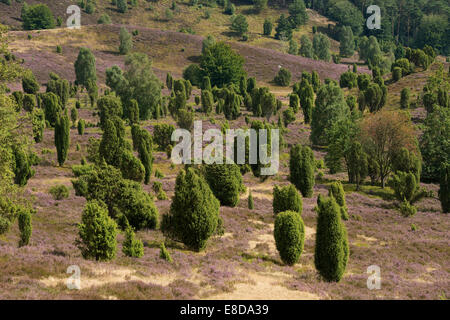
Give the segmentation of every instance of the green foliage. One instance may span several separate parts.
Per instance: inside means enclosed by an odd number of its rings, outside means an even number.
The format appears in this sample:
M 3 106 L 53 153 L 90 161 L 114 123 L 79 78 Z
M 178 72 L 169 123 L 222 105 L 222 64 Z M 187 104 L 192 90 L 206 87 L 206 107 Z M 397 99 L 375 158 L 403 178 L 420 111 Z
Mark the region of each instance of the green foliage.
M 273 25 L 271 21 L 267 19 L 265 19 L 263 26 L 263 34 L 266 36 L 270 36 L 272 33 Z
M 278 73 L 275 77 L 274 80 L 275 84 L 279 85 L 280 86 L 289 86 L 291 79 L 291 72 L 288 70 L 284 68 L 280 68 L 279 72 Z
M 253 9 L 256 13 L 260 13 L 267 8 L 267 6 L 268 0 L 253 0 Z
M 188 111 L 184 109 L 180 109 L 178 112 L 177 120 L 177 124 L 179 127 L 190 131 L 193 127 L 194 119 L 194 113 L 190 111 Z
M 445 213 L 449 213 L 450 211 L 450 165 L 449 163 L 445 163 L 441 165 L 440 179 L 440 183 L 439 198 L 441 202 L 442 207 L 442 211 Z
M 324 279 L 329 282 L 339 282 L 345 271 L 349 256 L 349 250 L 347 232 L 344 224 L 342 223 L 340 209 L 338 205 L 333 197 L 325 198 L 319 195 L 317 202 L 317 210 L 318 214 L 314 262 L 317 270 Z
M 307 58 L 314 58 L 314 52 L 313 45 L 311 41 L 307 35 L 303 35 L 301 38 L 301 45 L 299 51 L 299 55 L 300 55 Z
M 238 15 L 232 18 L 232 22 L 230 28 L 231 31 L 236 32 L 239 36 L 243 36 L 248 30 L 248 24 L 247 20 L 245 16 L 241 14 Z
M 285 211 L 278 214 L 275 219 L 274 232 L 274 236 L 277 249 L 283 262 L 288 265 L 293 265 L 298 261 L 303 250 L 305 237 L 305 227 L 302 219 L 298 212 L 290 211 Z
M 331 128 L 332 124 L 340 119 L 349 117 L 350 112 L 345 100 L 343 92 L 334 82 L 330 82 L 330 83 L 323 85 L 319 90 L 316 98 L 315 107 L 312 112 L 311 130 L 311 134 L 310 138 L 313 143 L 319 145 L 324 145 L 329 143 L 325 134 L 327 129 Z
M 79 232 L 79 238 L 77 244 L 84 258 L 87 259 L 92 258 L 98 261 L 105 261 L 112 260 L 115 256 L 117 249 L 117 242 L 116 237 L 118 232 L 116 223 L 108 215 L 108 211 L 104 202 L 93 200 L 87 202 L 82 214 L 82 218 L 81 222 L 78 226 Z
M 205 179 L 214 195 L 219 200 L 221 205 L 235 207 L 239 201 L 239 195 L 245 188 L 239 166 L 235 164 L 208 164 L 204 166 L 205 174 Z
M 120 42 L 119 48 L 119 52 L 121 55 L 125 55 L 129 53 L 133 46 L 132 36 L 127 30 L 125 27 L 121 27 L 120 30 L 119 38 Z
M 37 104 L 36 96 L 32 94 L 25 94 L 23 98 L 23 106 L 24 110 L 28 112 L 32 112 Z
M 394 67 L 392 73 L 392 77 L 395 82 L 399 81 L 402 77 L 402 69 L 399 67 Z
M 24 92 L 28 94 L 36 94 L 39 90 L 40 86 L 36 79 L 34 75 L 31 71 L 29 71 L 24 74 L 22 78 L 22 87 Z
M 45 126 L 45 117 L 44 110 L 39 108 L 37 108 L 32 111 L 32 117 L 31 119 L 32 123 L 33 137 L 36 143 L 38 143 L 42 142 L 43 138 L 43 134 Z
M 299 109 L 300 102 L 299 97 L 296 93 L 291 93 L 289 97 L 289 106 L 295 114 L 296 113 L 297 113 Z
M 424 122 L 424 130 L 423 134 L 420 138 L 420 149 L 423 160 L 422 180 L 438 182 L 440 179 L 440 168 L 441 164 L 450 162 L 450 108 L 436 107 L 433 112 L 428 114 Z
M 112 21 L 109 15 L 105 13 L 103 13 L 100 17 L 97 22 L 99 24 L 111 24 L 112 22 Z
M 165 260 L 170 263 L 174 262 L 173 261 L 171 257 L 164 244 L 165 243 L 161 243 L 160 248 L 160 258 Z
M 121 118 L 123 114 L 123 109 L 122 104 L 119 98 L 112 95 L 106 95 L 108 96 L 103 96 L 99 99 L 97 103 L 97 107 L 99 110 L 99 114 L 100 122 L 99 124 L 102 129 L 105 130 L 106 122 L 108 119 L 112 119 L 115 117 Z
M 292 108 L 289 108 L 284 111 L 283 112 L 283 123 L 286 128 L 290 123 L 294 122 L 296 118 L 295 115 L 295 114 Z
M 77 128 L 78 132 L 79 135 L 83 135 L 85 130 L 85 121 L 84 119 L 80 119 L 78 122 Z
M 18 217 L 18 224 L 20 232 L 20 238 L 19 245 L 20 247 L 28 245 L 32 234 L 32 217 L 31 210 L 26 208 L 22 208 L 19 210 Z
M 333 20 L 337 21 L 339 25 L 346 26 L 350 26 L 353 32 L 356 36 L 360 35 L 363 30 L 363 27 L 365 23 L 363 15 L 359 9 L 359 8 L 349 1 L 338 1 L 331 4 L 330 2 L 330 7 L 328 9 L 328 14 Z
M 163 151 L 167 150 L 168 146 L 174 144 L 171 140 L 171 138 L 172 134 L 175 129 L 174 125 L 161 123 L 159 124 L 155 124 L 153 134 L 153 140 L 158 146 L 158 150 Z
M 47 5 L 43 4 L 35 4 L 37 5 L 27 6 L 25 10 L 22 10 L 22 15 L 21 17 L 23 22 L 23 26 L 24 30 L 50 29 L 55 28 L 55 20 L 52 12 Z
M 400 105 L 402 109 L 409 109 L 410 105 L 410 92 L 409 88 L 403 88 L 401 92 Z
M 342 184 L 340 181 L 333 182 L 331 182 L 329 192 L 329 197 L 334 197 L 334 198 L 339 206 L 340 207 L 341 219 L 346 220 L 350 219 L 349 218 L 348 209 L 346 205 L 345 196 L 345 192 L 343 188 Z
M 307 146 L 302 147 L 299 143 L 291 148 L 290 153 L 290 160 L 289 164 L 290 172 L 289 181 L 302 193 L 303 197 L 311 197 L 313 193 L 315 165 L 313 151 Z
M 123 247 L 122 250 L 125 255 L 129 257 L 139 258 L 143 256 L 144 254 L 143 244 L 141 240 L 137 239 L 135 239 L 135 234 L 131 226 L 128 226 L 125 231 L 125 239 L 123 243 Z
M 206 181 L 200 176 L 196 174 L 191 167 L 186 171 L 182 170 L 176 178 L 175 192 L 169 214 L 164 216 L 163 222 L 161 227 L 164 233 L 169 236 L 184 243 L 187 247 L 197 251 L 202 250 L 206 245 L 207 240 L 217 229 L 219 222 L 219 211 L 220 203 L 214 196 Z
M 66 160 L 68 155 L 70 140 L 70 123 L 69 118 L 66 111 L 64 115 L 60 114 L 58 116 L 55 125 L 55 135 L 54 139 L 57 152 L 57 157 L 59 165 L 62 166 Z
M 392 172 L 396 173 L 396 172 L 400 171 L 409 173 L 413 173 L 415 177 L 417 182 L 420 182 L 421 171 L 422 169 L 422 164 L 419 156 L 414 153 L 403 147 L 397 152 L 392 155 Z
M 208 35 L 202 42 L 202 55 L 205 54 L 206 50 L 215 45 L 216 44 L 216 40 L 215 39 L 212 35 Z M 203 86 L 202 89 L 204 88 Z
M 123 214 L 127 219 L 132 227 L 136 230 L 147 228 L 152 229 L 158 227 L 158 212 L 149 194 L 144 191 L 139 183 L 129 180 L 123 179 L 121 172 L 117 168 L 103 164 L 88 174 L 80 176 L 78 180 L 72 180 L 75 189 L 78 194 L 83 196 L 88 200 L 100 200 L 106 203 L 109 213 L 113 217 L 117 217 L 119 213 Z
M 407 199 L 403 200 L 399 207 L 399 210 L 403 217 L 409 217 L 415 215 L 417 211 L 417 208 L 408 201 L 406 200 Z
M 293 28 L 297 28 L 302 25 L 305 25 L 308 20 L 308 15 L 306 11 L 306 7 L 304 1 L 302 0 L 293 0 L 293 2 L 289 5 L 288 9 L 289 15 L 288 20 L 290 21 L 291 25 Z
M 95 58 L 90 49 L 86 48 L 80 48 L 79 53 L 74 65 L 75 69 L 76 79 L 75 84 L 82 85 L 88 89 L 89 81 L 95 82 L 97 81 L 96 68 L 96 62 Z
M 273 190 L 273 211 L 276 216 L 279 212 L 288 211 L 292 211 L 297 213 L 301 215 L 302 211 L 302 196 L 299 194 L 294 185 L 290 184 L 280 188 L 276 185 Z
M 128 7 L 127 2 L 126 0 L 116 0 L 118 11 L 121 13 L 126 13 L 128 11 Z
M 56 185 L 58 186 L 54 186 L 49 189 L 49 193 L 52 195 L 55 200 L 60 200 L 68 198 L 69 194 L 69 192 L 68 188 L 64 185 Z
M 228 84 L 232 83 L 239 84 L 239 80 L 244 75 L 245 77 L 245 72 L 243 68 L 244 60 L 241 56 L 233 51 L 229 45 L 223 42 L 220 42 L 208 47 L 202 55 L 200 67 L 203 69 L 205 75 L 209 77 L 212 86 L 216 86 L 221 88 Z
M 347 88 L 351 89 L 355 87 L 357 87 L 357 74 L 356 74 L 352 72 L 348 71 L 340 75 L 340 87 L 343 88 Z
M 248 209 L 253 210 L 254 208 L 254 202 L 253 197 L 251 191 L 252 190 L 249 190 L 248 203 Z
M 208 90 L 202 90 L 201 93 L 201 98 L 202 112 L 209 114 L 211 113 L 213 108 L 214 102 L 212 93 Z
M 318 59 L 323 60 L 327 62 L 329 62 L 331 58 L 330 47 L 330 42 L 329 38 L 325 35 L 321 33 L 318 33 L 314 35 L 313 42 L 313 47 L 314 53 L 317 57 Z
M 55 79 L 50 79 L 48 83 L 47 82 L 47 87 L 46 92 L 52 92 L 57 95 L 60 99 L 61 105 L 64 109 L 68 101 L 69 97 L 69 86 L 70 86 L 68 81 L 64 79 L 60 79 L 59 77 Z
M 201 86 L 203 78 L 203 74 L 201 69 L 199 65 L 197 64 L 190 64 L 183 72 L 183 77 L 185 80 L 189 80 L 192 85 L 199 87 Z
M 155 193 L 158 200 L 167 200 L 168 198 L 162 187 L 162 186 L 161 182 L 157 181 L 154 181 L 152 187 Z
M 275 38 L 279 40 L 290 40 L 292 37 L 292 26 L 288 18 L 286 18 L 284 14 L 281 14 L 278 20 L 277 21 L 277 27 L 275 28 L 276 34 L 275 33 Z
M 340 55 L 344 57 L 349 57 L 353 56 L 355 47 L 355 45 L 352 28 L 348 26 L 343 26 L 340 31 L 340 37 L 339 35 L 340 41 Z

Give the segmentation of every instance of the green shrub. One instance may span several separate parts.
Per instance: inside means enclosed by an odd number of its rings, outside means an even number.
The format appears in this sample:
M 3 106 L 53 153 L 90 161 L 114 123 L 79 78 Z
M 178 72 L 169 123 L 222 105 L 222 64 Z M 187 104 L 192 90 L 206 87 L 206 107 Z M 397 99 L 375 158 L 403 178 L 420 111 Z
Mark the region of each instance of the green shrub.
M 291 79 L 291 72 L 288 70 L 284 68 L 281 68 L 278 73 L 274 79 L 275 84 L 279 85 L 280 86 L 289 86 Z
M 172 259 L 171 257 L 164 244 L 165 243 L 161 243 L 160 248 L 160 258 L 165 260 L 170 263 L 174 261 Z
M 403 217 L 409 217 L 415 215 L 417 211 L 416 207 L 406 200 L 405 200 L 400 204 L 399 209 L 399 210 Z
M 69 192 L 68 188 L 64 185 L 57 185 L 59 186 L 54 186 L 49 189 L 49 193 L 52 195 L 55 200 L 61 200 L 69 197 Z
M 449 213 L 450 211 L 450 163 L 446 163 L 441 166 L 440 183 L 439 198 L 441 202 L 443 212 L 445 213 Z
M 287 127 L 290 123 L 294 122 L 296 118 L 295 115 L 295 114 L 292 108 L 289 108 L 283 111 L 283 125 Z
M 25 94 L 23 98 L 23 102 L 22 103 L 24 110 L 28 112 L 32 112 L 37 104 L 36 97 L 35 95 L 31 94 Z
M 59 165 L 62 166 L 66 160 L 68 155 L 70 140 L 70 124 L 67 112 L 65 112 L 64 115 L 58 115 L 55 125 L 55 134 L 54 138 L 55 144 L 57 151 L 57 157 Z
M 329 196 L 335 197 L 334 198 L 339 206 L 340 206 L 341 217 L 344 221 L 349 219 L 348 209 L 346 205 L 345 194 L 345 192 L 341 182 L 340 181 L 336 181 L 331 183 L 329 191 Z
M 117 249 L 117 242 L 116 237 L 118 232 L 116 223 L 108 215 L 108 211 L 106 205 L 100 201 L 95 200 L 91 201 L 88 201 L 83 211 L 81 223 L 78 225 L 79 233 L 79 238 L 77 241 L 77 245 L 81 251 L 83 257 L 86 259 L 92 258 L 98 261 L 103 261 L 112 260 L 115 256 Z
M 288 265 L 293 265 L 298 261 L 303 250 L 305 237 L 305 229 L 303 221 L 298 213 L 293 211 L 285 211 L 280 213 L 276 216 L 274 228 L 274 236 L 277 249 L 283 262 Z
M 51 92 L 49 92 L 42 95 L 42 108 L 44 109 L 45 115 L 45 119 L 49 122 L 51 126 L 55 126 L 58 116 L 62 109 L 57 95 Z
M 43 141 L 43 136 L 45 125 L 45 115 L 43 110 L 39 108 L 37 108 L 32 111 L 32 122 L 33 136 L 36 143 L 39 143 Z
M 169 214 L 164 216 L 161 228 L 166 235 L 182 242 L 189 248 L 198 251 L 202 250 L 206 245 L 207 240 L 217 229 L 219 222 L 219 211 L 220 203 L 215 197 L 205 180 L 200 176 L 196 174 L 192 168 L 188 168 L 187 171 L 182 170 L 177 177 L 176 181 L 175 192 Z
M 204 166 L 205 172 L 205 178 L 214 195 L 220 201 L 221 205 L 234 207 L 238 204 L 240 192 L 244 191 L 245 187 L 244 187 L 241 173 L 237 164 L 227 164 L 208 164 Z
M 84 119 L 80 119 L 78 122 L 77 126 L 77 130 L 79 135 L 83 135 L 85 130 L 85 121 Z
M 404 88 L 403 90 L 402 88 L 401 94 L 400 105 L 402 109 L 409 109 L 410 105 L 410 92 L 409 88 Z
M 280 188 L 276 185 L 273 190 L 273 211 L 276 216 L 279 212 L 288 211 L 292 211 L 297 213 L 301 215 L 302 211 L 302 196 L 299 194 L 294 185 L 290 184 Z
M 28 245 L 32 234 L 32 219 L 31 212 L 29 209 L 25 208 L 21 208 L 18 215 L 18 222 L 20 233 L 20 237 L 19 246 L 24 246 Z
M 97 22 L 99 24 L 110 24 L 112 23 L 111 19 L 109 15 L 105 13 L 103 13 L 100 17 Z
M 32 163 L 30 158 L 23 148 L 14 146 L 13 149 L 13 156 L 14 160 L 13 161 L 14 183 L 20 186 L 25 186 L 30 178 L 34 175 L 35 171 L 31 167 Z
M 47 5 L 43 4 L 35 4 L 37 5 L 28 6 L 26 10 L 22 13 L 23 27 L 26 30 L 49 29 L 55 28 L 55 20 L 52 12 Z
M 252 190 L 249 190 L 248 203 L 248 209 L 253 210 L 254 208 L 254 202 L 253 197 L 251 191 Z
M 129 257 L 133 257 L 138 258 L 142 257 L 144 254 L 143 244 L 141 240 L 137 239 L 135 239 L 135 234 L 133 230 L 130 226 L 127 227 L 125 231 L 125 239 L 123 243 L 123 247 L 122 250 L 125 255 Z
M 162 186 L 161 182 L 157 181 L 154 181 L 153 183 L 153 187 L 152 187 L 155 193 L 158 200 L 167 200 L 168 198 L 162 187 Z
M 299 111 L 300 103 L 299 96 L 295 93 L 291 93 L 289 97 L 289 105 L 293 112 L 296 113 Z
M 264 21 L 263 28 L 263 34 L 266 36 L 270 36 L 272 33 L 273 25 L 271 21 L 267 19 Z
M 349 71 L 342 74 L 341 73 L 340 80 L 340 87 L 343 88 L 347 88 L 351 89 L 357 87 L 357 74 Z
M 317 200 L 318 205 L 317 210 L 318 214 L 317 223 L 316 241 L 314 261 L 315 266 L 319 273 L 326 281 L 332 282 L 339 282 L 345 271 L 349 256 L 349 250 L 347 232 L 344 224 L 341 219 L 341 215 L 339 206 L 333 197 L 324 198 L 320 194 Z
M 112 217 L 116 217 L 118 212 L 122 213 L 128 220 L 130 225 L 136 230 L 145 229 L 143 228 L 153 229 L 158 226 L 158 211 L 155 206 L 150 195 L 144 191 L 139 183 L 129 180 L 123 179 L 120 170 L 112 166 L 102 164 L 89 174 L 81 176 L 76 180 L 72 181 L 74 188 L 78 194 L 84 196 L 88 200 L 100 200 L 106 203 L 109 212 Z
M 158 169 L 156 169 L 155 172 L 155 177 L 160 179 L 165 177 L 163 173 Z
M 400 80 L 402 77 L 402 69 L 399 67 L 394 67 L 392 73 L 393 80 L 396 82 Z
M 312 196 L 313 192 L 313 188 L 315 183 L 314 178 L 315 165 L 314 156 L 312 150 L 307 146 L 302 147 L 302 146 L 298 144 L 291 148 L 290 153 L 290 160 L 289 164 L 290 170 L 290 182 L 301 192 L 303 196 L 308 198 Z

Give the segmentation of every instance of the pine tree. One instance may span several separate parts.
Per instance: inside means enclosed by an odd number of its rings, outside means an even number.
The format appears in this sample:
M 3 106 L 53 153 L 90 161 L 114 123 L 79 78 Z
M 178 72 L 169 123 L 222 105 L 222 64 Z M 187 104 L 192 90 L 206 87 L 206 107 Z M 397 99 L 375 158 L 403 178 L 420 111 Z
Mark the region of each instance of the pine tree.
M 409 88 L 403 88 L 401 92 L 401 94 L 400 105 L 402 109 L 409 109 L 410 105 L 410 92 Z
M 209 114 L 212 112 L 214 102 L 212 93 L 208 90 L 207 91 L 206 89 L 201 91 L 201 96 L 202 112 Z
M 205 178 L 215 197 L 220 201 L 221 205 L 235 207 L 239 201 L 239 195 L 245 189 L 241 173 L 238 165 L 234 164 L 227 164 L 208 164 L 204 166 L 205 172 Z
M 343 26 L 340 32 L 340 55 L 344 57 L 350 57 L 354 54 L 355 44 L 352 30 L 350 26 Z
M 345 271 L 349 256 L 349 250 L 347 232 L 345 226 L 342 221 L 340 215 L 341 215 L 339 206 L 333 197 L 324 198 L 320 194 L 317 200 L 317 210 L 318 214 L 317 223 L 316 241 L 314 261 L 316 269 L 325 280 L 329 282 L 339 282 Z
M 42 142 L 43 138 L 43 134 L 45 126 L 45 115 L 43 109 L 37 108 L 33 110 L 32 114 L 32 118 L 33 136 L 36 143 L 38 143 Z
M 263 34 L 266 36 L 270 36 L 272 33 L 273 26 L 271 21 L 267 19 L 265 19 L 263 26 Z
M 117 250 L 117 242 L 116 238 L 117 232 L 117 226 L 114 220 L 108 216 L 108 211 L 106 206 L 103 202 L 95 200 L 87 202 L 82 214 L 82 218 L 81 222 L 78 226 L 79 230 L 79 238 L 77 244 L 84 258 L 87 259 L 92 258 L 98 261 L 106 261 L 114 258 Z
M 441 202 L 443 212 L 445 213 L 449 213 L 450 211 L 450 163 L 446 163 L 441 166 L 440 183 L 439 198 Z
M 298 192 L 294 185 L 290 184 L 288 186 L 282 187 L 275 186 L 273 190 L 273 211 L 276 216 L 279 212 L 288 211 L 292 211 L 296 212 L 300 214 L 302 213 L 302 196 Z
M 125 230 L 125 239 L 123 243 L 123 247 L 122 250 L 125 255 L 129 257 L 133 257 L 138 258 L 142 257 L 144 254 L 143 244 L 141 240 L 137 239 L 135 239 L 135 234 L 131 226 L 128 226 Z
M 341 217 L 344 221 L 349 219 L 348 210 L 345 199 L 345 192 L 342 185 L 340 181 L 336 181 L 331 183 L 329 191 L 329 197 L 333 196 L 336 201 L 336 202 L 340 207 Z
M 252 190 L 249 190 L 248 203 L 248 209 L 253 210 L 254 208 L 254 202 L 253 197 L 251 191 Z
M 175 193 L 171 206 L 169 215 L 165 215 L 162 224 L 162 228 L 165 233 L 184 243 L 187 247 L 197 251 L 202 250 L 206 245 L 208 239 L 217 229 L 219 222 L 219 210 L 220 204 L 213 194 L 205 180 L 200 176 L 196 174 L 192 168 L 188 168 L 187 171 L 182 170 L 176 178 Z
M 62 166 L 67 158 L 69 148 L 70 140 L 70 123 L 68 115 L 66 110 L 63 115 L 60 114 L 57 119 L 55 126 L 55 144 L 57 151 L 57 156 L 59 165 Z
M 76 61 L 74 65 L 75 69 L 76 79 L 75 83 L 79 85 L 83 85 L 87 88 L 89 79 L 95 83 L 97 79 L 96 70 L 96 61 L 94 56 L 91 51 L 87 48 L 81 48 L 78 56 Z
M 303 221 L 299 213 L 292 211 L 279 212 L 275 219 L 274 230 L 274 236 L 277 249 L 283 262 L 288 265 L 294 265 L 299 259 L 304 247 L 305 233 L 305 229 Z
M 119 37 L 120 39 L 119 52 L 121 55 L 125 55 L 129 53 L 133 46 L 132 36 L 131 35 L 124 26 L 120 28 L 120 33 Z
M 314 156 L 312 150 L 307 146 L 303 147 L 299 144 L 292 147 L 290 151 L 290 161 L 289 165 L 290 169 L 290 182 L 294 184 L 297 189 L 302 193 L 303 197 L 311 197 L 313 193 L 313 189 L 315 181 L 314 176 L 314 171 L 315 167 Z
M 289 105 L 291 109 L 292 109 L 294 113 L 296 113 L 300 110 L 299 109 L 300 104 L 298 95 L 296 93 L 292 93 L 289 97 Z
M 31 237 L 32 231 L 32 219 L 31 212 L 29 209 L 25 208 L 20 208 L 20 210 L 18 216 L 18 223 L 20 232 L 20 236 L 19 247 L 28 245 Z

